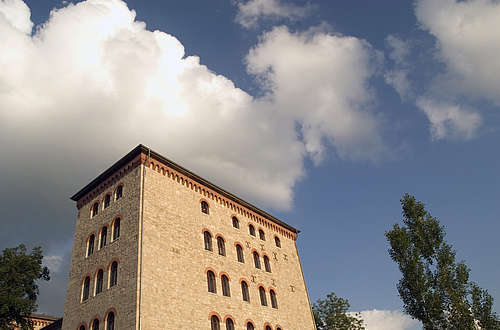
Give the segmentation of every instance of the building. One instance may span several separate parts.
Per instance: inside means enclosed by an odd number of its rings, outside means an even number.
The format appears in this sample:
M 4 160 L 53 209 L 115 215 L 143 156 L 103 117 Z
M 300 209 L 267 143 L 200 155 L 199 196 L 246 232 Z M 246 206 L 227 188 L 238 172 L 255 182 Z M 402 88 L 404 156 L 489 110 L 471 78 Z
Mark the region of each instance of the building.
M 48 327 L 55 323 L 60 323 L 61 318 L 49 315 L 33 313 L 29 316 L 30 321 L 32 321 L 33 326 L 33 330 L 49 329 Z M 56 328 L 50 328 L 53 329 L 58 329 Z
M 211 183 L 144 146 L 139 145 L 70 198 L 77 203 L 78 213 L 63 320 L 63 330 L 214 329 L 315 330 L 314 322 L 296 244 L 298 230 Z

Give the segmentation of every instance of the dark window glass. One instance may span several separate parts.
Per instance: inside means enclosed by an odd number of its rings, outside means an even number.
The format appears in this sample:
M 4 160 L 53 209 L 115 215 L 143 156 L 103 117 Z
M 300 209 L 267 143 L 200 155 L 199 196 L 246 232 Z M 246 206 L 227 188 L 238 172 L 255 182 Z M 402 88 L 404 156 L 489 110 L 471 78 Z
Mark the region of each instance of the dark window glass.
M 220 255 L 225 256 L 226 254 L 225 247 L 225 243 L 223 238 L 219 236 L 217 239 L 218 253 Z
M 260 258 L 257 252 L 254 251 L 253 253 L 254 263 L 256 268 L 261 269 Z
M 234 323 L 232 319 L 228 318 L 226 321 L 226 330 L 235 330 L 234 325 Z
M 275 243 L 278 248 L 281 248 L 281 244 L 280 240 L 276 235 L 275 238 Z
M 254 327 L 252 323 L 248 322 L 247 325 L 247 330 L 254 330 Z
M 261 304 L 263 306 L 267 306 L 267 301 L 265 289 L 263 287 L 259 287 L 259 291 Z
M 275 330 L 282 330 L 281 327 L 277 327 L 277 329 Z
M 253 225 L 249 225 L 249 231 L 250 235 L 255 236 L 256 236 L 255 229 Z
M 114 261 L 111 266 L 110 275 L 110 287 L 112 287 L 116 285 L 117 283 L 117 269 L 118 263 L 115 261 Z
M 113 312 L 110 312 L 108 315 L 107 322 L 107 326 L 106 330 L 114 330 L 114 324 L 115 316 Z
M 205 250 L 212 251 L 212 238 L 211 234 L 207 231 L 205 231 L 204 234 L 204 240 Z
M 110 194 L 106 195 L 104 203 L 104 208 L 107 208 L 110 204 L 110 195 L 108 195 Z
M 92 325 L 92 330 L 99 330 L 99 320 L 97 319 L 95 319 Z
M 113 241 L 120 237 L 120 225 L 121 219 L 119 218 L 117 218 L 114 223 L 113 228 Z
M 250 300 L 249 291 L 247 283 L 244 281 L 241 282 L 242 294 L 243 300 L 249 302 Z
M 259 229 L 259 236 L 261 240 L 265 241 L 265 234 L 263 230 L 261 229 Z
M 95 235 L 93 234 L 92 234 L 89 239 L 88 246 L 87 256 L 89 256 L 93 254 L 94 250 L 95 239 Z
M 268 326 L 270 325 L 266 326 L 266 330 L 272 330 L 270 326 Z
M 80 330 L 85 330 L 85 326 L 83 325 L 81 325 L 79 329 Z
M 218 317 L 214 315 L 211 318 L 211 330 L 220 330 L 220 322 Z
M 237 258 L 239 262 L 244 263 L 244 258 L 243 249 L 240 244 L 236 245 L 237 254 Z
M 276 308 L 277 309 L 278 307 L 276 295 L 277 294 L 273 291 L 275 290 L 270 290 L 270 294 L 271 300 L 272 308 Z
M 116 193 L 116 197 L 115 200 L 117 200 L 121 198 L 123 193 L 123 186 L 119 186 L 117 189 Z
M 230 289 L 229 280 L 227 276 L 225 275 L 224 274 L 221 278 L 222 286 L 223 295 L 229 297 L 230 297 Z
M 208 271 L 207 274 L 208 291 L 212 293 L 217 293 L 216 290 L 216 280 L 215 275 L 212 271 Z
M 107 231 L 107 227 L 103 227 L 101 231 L 100 242 L 100 248 L 104 248 L 102 247 L 106 246 Z
M 93 205 L 92 212 L 92 217 L 96 216 L 98 213 L 98 203 L 96 203 Z
M 82 301 L 86 301 L 89 297 L 90 283 L 90 277 L 87 276 L 84 281 L 83 293 L 82 300 Z
M 98 272 L 96 280 L 96 294 L 98 294 L 102 292 L 103 284 L 103 271 L 101 268 Z
M 209 214 L 209 207 L 207 202 L 203 201 L 201 203 L 201 209 L 202 213 Z
M 264 260 L 265 268 L 266 272 L 272 273 L 271 272 L 271 267 L 269 258 L 266 256 L 264 256 Z
M 239 230 L 239 220 L 235 217 L 233 217 L 232 220 L 233 226 L 234 228 L 238 228 Z

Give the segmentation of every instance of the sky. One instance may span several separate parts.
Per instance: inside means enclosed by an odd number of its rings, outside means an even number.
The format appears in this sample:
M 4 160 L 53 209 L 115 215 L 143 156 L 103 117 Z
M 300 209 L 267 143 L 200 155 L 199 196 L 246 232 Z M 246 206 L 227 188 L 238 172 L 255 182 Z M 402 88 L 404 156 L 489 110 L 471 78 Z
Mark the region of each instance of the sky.
M 138 144 L 144 145 L 299 229 L 298 245 L 311 303 L 333 292 L 349 301 L 352 311 L 361 312 L 369 330 L 417 330 L 420 325 L 405 315 L 396 287 L 401 275 L 387 252 L 389 246 L 383 234 L 402 221 L 400 200 L 406 192 L 416 197 L 445 228 L 447 240 L 471 269 L 471 280 L 487 290 L 496 299 L 500 299 L 499 223 L 500 205 L 500 129 L 500 2 L 492 0 L 308 0 L 91 0 L 76 2 L 53 0 L 0 0 L 0 249 L 25 243 L 28 247 L 43 246 L 44 262 L 51 270 L 51 281 L 40 283 L 39 312 L 62 317 L 77 210 L 70 197 Z M 500 312 L 498 300 L 493 310 Z

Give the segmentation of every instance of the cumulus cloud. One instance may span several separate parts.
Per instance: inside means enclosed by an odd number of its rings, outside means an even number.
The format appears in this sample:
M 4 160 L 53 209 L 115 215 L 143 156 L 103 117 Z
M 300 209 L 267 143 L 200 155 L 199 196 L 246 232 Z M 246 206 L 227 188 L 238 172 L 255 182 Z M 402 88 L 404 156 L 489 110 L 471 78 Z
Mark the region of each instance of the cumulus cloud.
M 387 46 L 390 48 L 389 57 L 394 62 L 393 69 L 387 71 L 384 75 L 385 82 L 393 87 L 399 95 L 402 101 L 407 101 L 415 98 L 410 81 L 408 78 L 408 74 L 410 70 L 409 55 L 410 57 L 410 47 L 409 43 L 404 41 L 400 38 L 390 35 L 385 40 Z
M 403 314 L 399 311 L 379 310 L 373 309 L 375 310 L 370 310 L 361 312 L 361 317 L 365 322 L 366 326 L 366 330 L 404 330 L 409 328 L 418 323 L 419 322 L 410 318 L 412 317 Z
M 279 0 L 248 0 L 247 2 L 241 1 L 235 2 L 238 8 L 238 13 L 235 21 L 243 26 L 243 27 L 248 28 L 256 27 L 258 23 L 259 19 L 275 19 L 273 20 L 283 19 L 298 20 L 308 15 L 312 8 L 313 7 L 309 4 L 304 7 L 300 7 L 290 3 L 284 3 Z
M 7 20 L 11 25 L 19 30 L 24 33 L 30 35 L 34 24 L 30 20 L 31 13 L 29 7 L 21 0 L 4 0 L 0 2 L 0 15 L 3 15 L 3 18 Z

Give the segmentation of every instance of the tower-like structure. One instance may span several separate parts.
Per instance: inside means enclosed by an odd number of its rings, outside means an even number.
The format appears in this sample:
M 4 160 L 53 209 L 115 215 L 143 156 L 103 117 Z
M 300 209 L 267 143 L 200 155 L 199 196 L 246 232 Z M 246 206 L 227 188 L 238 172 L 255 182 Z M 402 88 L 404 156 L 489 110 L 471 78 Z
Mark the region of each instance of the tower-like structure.
M 63 321 L 63 330 L 94 330 L 213 329 L 311 330 L 315 329 L 312 313 L 296 245 L 298 230 L 213 184 L 142 145 L 139 145 L 70 198 L 77 203 L 78 213 Z

